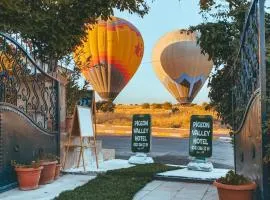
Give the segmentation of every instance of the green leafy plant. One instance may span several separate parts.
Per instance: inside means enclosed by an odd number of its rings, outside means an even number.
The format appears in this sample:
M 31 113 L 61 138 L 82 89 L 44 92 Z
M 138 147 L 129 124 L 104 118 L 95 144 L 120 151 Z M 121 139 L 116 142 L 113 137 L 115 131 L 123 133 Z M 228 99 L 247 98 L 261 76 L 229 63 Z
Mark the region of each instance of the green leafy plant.
M 66 78 L 67 82 L 65 86 L 66 90 L 66 116 L 72 116 L 74 111 L 75 106 L 79 100 L 80 98 L 88 96 L 89 90 L 87 89 L 88 85 L 88 81 L 85 81 L 83 85 L 79 84 L 81 77 L 81 71 L 78 67 L 73 61 L 72 55 L 68 55 L 63 59 L 64 63 L 64 68 L 63 66 L 60 72 L 62 76 Z
M 250 3 L 252 1 L 244 0 L 226 0 L 222 1 L 212 0 L 200 0 L 200 12 L 205 22 L 191 28 L 192 30 L 196 30 L 200 32 L 200 38 L 197 39 L 203 54 L 207 53 L 212 60 L 215 66 L 215 73 L 212 73 L 210 77 L 208 87 L 210 88 L 209 95 L 210 101 L 210 106 L 216 110 L 221 120 L 226 124 L 229 124 L 232 128 L 235 122 L 235 118 L 240 114 L 236 113 L 232 113 L 232 89 L 235 85 L 236 73 L 232 73 L 237 53 L 239 49 L 239 42 L 245 20 L 246 13 L 249 9 Z M 266 38 L 266 59 L 270 60 L 270 18 L 269 9 L 266 9 L 265 22 L 266 32 L 265 30 Z
M 60 157 L 54 154 L 48 153 L 49 154 L 43 153 L 45 154 L 41 154 L 39 158 L 40 160 L 51 161 L 58 161 L 59 163 Z
M 105 19 L 114 14 L 114 9 L 117 9 L 121 11 L 126 11 L 137 14 L 142 17 L 148 12 L 149 7 L 146 1 L 142 0 L 80 0 L 47 0 L 43 1 L 13 0 L 0 0 L 0 19 L 6 19 L 0 21 L 0 30 L 5 32 L 16 33 L 20 33 L 22 38 L 31 42 L 35 48 L 36 53 L 42 57 L 53 57 L 57 60 L 71 53 L 77 45 L 81 43 L 81 39 L 87 35 L 85 24 L 87 23 L 91 24 L 95 23 L 98 17 Z
M 240 175 L 236 173 L 232 170 L 231 170 L 224 176 L 226 177 L 222 177 L 217 180 L 217 182 L 224 184 L 231 185 L 240 185 L 247 184 L 251 182 L 251 180 L 246 177 L 245 177 L 242 175 Z
M 11 166 L 13 166 L 15 168 L 39 168 L 41 166 L 39 160 L 31 161 L 31 163 L 29 164 L 17 163 L 17 161 L 15 160 L 11 160 Z
M 263 160 L 265 164 L 266 164 L 270 163 L 270 144 L 269 144 L 265 146 L 266 150 L 265 156 L 264 156 Z

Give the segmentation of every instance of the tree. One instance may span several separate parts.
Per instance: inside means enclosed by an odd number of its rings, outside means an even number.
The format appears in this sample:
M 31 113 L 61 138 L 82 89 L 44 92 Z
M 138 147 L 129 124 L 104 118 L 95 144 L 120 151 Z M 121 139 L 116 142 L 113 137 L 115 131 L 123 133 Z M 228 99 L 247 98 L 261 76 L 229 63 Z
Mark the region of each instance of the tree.
M 164 104 L 163 102 L 162 108 L 166 110 L 171 110 L 172 108 L 172 104 L 169 102 L 165 102 Z
M 175 114 L 180 112 L 179 108 L 177 107 L 173 107 L 171 110 L 172 113 Z
M 156 109 L 161 109 L 162 108 L 162 104 L 154 103 L 151 105 L 151 108 Z
M 96 107 L 97 111 L 108 112 L 114 112 L 115 106 L 115 104 L 113 102 L 109 101 L 98 101 L 100 102 L 96 102 Z
M 227 0 L 223 1 L 207 0 L 200 0 L 201 12 L 205 20 L 203 23 L 191 28 L 193 30 L 197 30 L 201 32 L 201 35 L 198 41 L 202 51 L 202 53 L 206 53 L 209 55 L 209 59 L 212 59 L 216 68 L 216 73 L 212 74 L 209 81 L 210 92 L 209 93 L 211 107 L 214 107 L 223 122 L 231 125 L 233 124 L 232 111 L 232 90 L 235 78 L 233 73 L 231 73 L 239 47 L 240 37 L 244 23 L 246 11 L 248 10 L 250 3 L 246 0 Z M 270 42 L 269 37 L 270 31 L 270 17 L 268 13 L 266 15 L 266 36 L 267 48 L 270 49 Z M 269 56 L 269 50 L 267 55 Z
M 84 85 L 81 88 L 78 83 L 80 76 L 80 70 L 76 67 L 74 67 L 74 70 L 67 70 L 62 73 L 63 76 L 67 78 L 66 91 L 66 111 L 67 116 L 71 116 L 73 114 L 74 110 L 74 108 L 80 98 L 85 97 L 87 96 L 88 92 L 87 88 L 88 84 L 89 83 L 85 81 Z
M 140 106 L 144 109 L 149 109 L 150 108 L 150 104 L 148 103 L 144 103 Z
M 149 8 L 144 0 L 79 0 L 36 0 L 32 1 L 28 0 L 0 0 L 0 31 L 12 33 L 19 33 L 23 39 L 27 40 L 33 44 L 37 56 L 51 58 L 58 60 L 64 56 L 70 54 L 86 35 L 86 23 L 91 24 L 95 23 L 98 18 L 106 19 L 111 15 L 113 15 L 113 8 L 116 8 L 122 11 L 126 10 L 132 13 L 136 13 L 142 17 L 148 12 Z

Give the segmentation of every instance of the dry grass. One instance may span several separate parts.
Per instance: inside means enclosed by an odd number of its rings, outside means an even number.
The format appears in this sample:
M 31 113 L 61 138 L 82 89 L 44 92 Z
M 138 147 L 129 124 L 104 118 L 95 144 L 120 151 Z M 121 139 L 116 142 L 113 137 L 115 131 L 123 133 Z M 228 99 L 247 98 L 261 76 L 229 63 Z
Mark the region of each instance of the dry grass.
M 132 114 L 151 114 L 152 118 L 152 126 L 156 127 L 173 128 L 189 128 L 190 119 L 191 115 L 212 115 L 214 119 L 214 126 L 219 129 L 220 123 L 215 113 L 211 111 L 206 111 L 203 107 L 199 105 L 191 106 L 173 106 L 179 108 L 179 113 L 172 113 L 171 110 L 159 109 L 154 109 L 150 108 L 148 109 L 144 109 L 139 105 L 117 105 L 114 113 L 105 113 L 99 112 L 97 115 L 97 123 L 100 124 L 111 125 L 115 125 L 130 126 L 132 122 Z

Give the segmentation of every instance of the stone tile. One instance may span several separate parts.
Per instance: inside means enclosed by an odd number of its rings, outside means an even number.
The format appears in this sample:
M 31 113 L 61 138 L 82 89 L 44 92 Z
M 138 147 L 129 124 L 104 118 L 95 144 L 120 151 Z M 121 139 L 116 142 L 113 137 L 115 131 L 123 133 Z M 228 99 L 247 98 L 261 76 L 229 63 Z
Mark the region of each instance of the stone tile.
M 208 190 L 209 186 L 208 184 L 185 183 L 185 184 L 184 188 L 179 191 L 175 196 L 174 199 L 178 199 L 193 200 L 200 200 L 204 197 Z
M 144 196 L 145 197 L 148 193 L 152 192 L 148 190 L 142 190 L 138 192 L 137 192 L 135 196 L 134 195 L 133 200 L 142 200 Z
M 207 191 L 202 200 L 218 200 L 219 198 L 218 199 L 218 194 L 217 190 L 214 186 L 210 185 Z
M 198 177 L 202 180 L 215 179 L 220 178 L 220 177 L 225 175 L 228 171 L 228 169 L 220 169 L 214 168 L 213 171 L 209 172 L 198 171 L 188 170 L 187 168 L 183 168 L 183 169 L 174 170 L 161 173 L 158 173 L 159 176 L 168 177 L 183 177 L 192 179 L 194 178 L 198 178 Z
M 144 188 L 139 192 L 136 194 L 133 200 L 218 200 L 217 192 L 214 186 L 207 184 L 186 183 L 182 182 L 175 182 L 157 181 L 153 181 Z M 148 188 L 148 190 L 145 189 Z
M 155 189 L 160 186 L 160 185 L 164 183 L 163 181 L 153 181 L 149 183 L 141 190 L 146 190 L 151 191 Z
M 27 191 L 22 191 L 17 188 L 14 189 L 0 194 L 0 199 L 3 200 L 33 200 L 37 199 L 40 200 L 49 200 L 53 199 L 58 196 L 61 192 L 74 189 L 79 186 L 86 184 L 89 181 L 95 178 L 94 176 L 84 175 L 65 175 L 56 180 L 52 183 L 51 184 L 41 185 L 39 189 L 35 190 Z
M 177 192 L 184 188 L 184 185 L 182 183 L 176 182 L 164 182 L 156 189 L 164 191 L 173 191 Z
M 172 200 L 176 194 L 178 192 L 174 191 L 164 191 L 156 189 L 157 190 L 154 190 L 143 197 L 142 200 Z

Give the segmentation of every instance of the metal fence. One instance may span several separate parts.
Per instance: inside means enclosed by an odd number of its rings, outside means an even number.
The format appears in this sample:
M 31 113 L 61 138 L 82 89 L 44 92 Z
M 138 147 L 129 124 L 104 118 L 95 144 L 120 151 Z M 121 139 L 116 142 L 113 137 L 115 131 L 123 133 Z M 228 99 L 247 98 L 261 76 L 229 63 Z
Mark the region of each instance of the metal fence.
M 58 115 L 59 83 L 57 79 L 50 75 L 51 69 L 50 65 L 43 63 L 40 67 L 37 63 L 41 63 L 31 57 L 31 52 L 26 44 L 22 45 L 16 40 L 9 35 L 0 32 L 0 102 L 8 103 L 16 106 L 30 117 L 38 126 L 47 131 L 52 132 L 58 131 L 59 122 Z
M 240 45 L 233 72 L 235 80 L 235 85 L 233 89 L 232 102 L 234 123 L 233 127 L 235 134 L 235 167 L 238 172 L 250 177 L 257 182 L 259 188 L 257 192 L 256 198 L 264 200 L 270 199 L 269 188 L 270 184 L 269 179 L 269 164 L 264 162 L 263 159 L 267 153 L 267 147 L 269 143 L 269 129 L 268 124 L 270 117 L 270 111 L 268 108 L 270 93 L 270 72 L 269 67 L 266 63 L 265 54 L 265 12 L 264 10 L 265 0 L 253 0 L 247 14 Z M 252 112 L 260 114 L 252 116 Z

